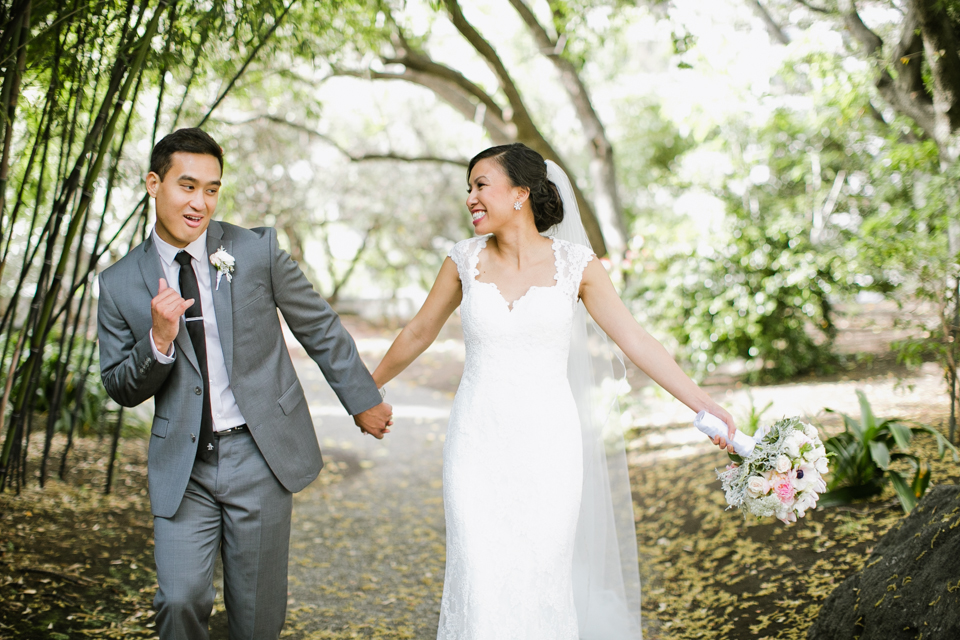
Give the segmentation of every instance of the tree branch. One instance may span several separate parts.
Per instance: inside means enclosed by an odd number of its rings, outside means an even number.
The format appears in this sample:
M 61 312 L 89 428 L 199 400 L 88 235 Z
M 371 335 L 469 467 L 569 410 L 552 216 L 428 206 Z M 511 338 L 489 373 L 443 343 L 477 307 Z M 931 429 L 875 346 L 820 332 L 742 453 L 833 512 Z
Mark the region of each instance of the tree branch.
M 934 136 L 942 152 L 957 145 L 951 140 L 955 131 L 960 130 L 960 56 L 957 51 L 958 42 L 952 28 L 950 18 L 942 0 L 913 0 L 910 4 L 910 13 L 916 13 L 923 40 L 924 51 L 931 70 L 933 90 L 933 111 L 935 115 Z M 952 149 L 948 153 L 951 162 L 956 159 L 957 149 Z
M 916 77 L 920 70 L 920 60 L 916 61 L 917 69 L 910 68 L 906 74 L 898 74 L 898 78 L 894 79 L 882 59 L 883 40 L 864 24 L 853 0 L 840 0 L 839 6 L 846 26 L 855 39 L 864 46 L 866 57 L 873 59 L 877 72 L 876 87 L 885 100 L 901 113 L 911 118 L 929 135 L 935 138 L 935 115 L 931 99 L 922 87 L 922 78 Z M 898 53 L 912 52 L 916 47 L 912 40 L 917 25 L 913 3 L 905 19 L 900 46 L 896 47 Z M 900 55 L 893 63 L 901 65 L 904 55 Z M 915 63 L 908 57 L 909 64 Z M 921 87 L 917 87 L 917 79 Z
M 790 39 L 777 23 L 773 19 L 767 9 L 757 0 L 746 0 L 756 15 L 763 21 L 770 36 L 781 44 L 786 45 L 790 43 Z
M 450 158 L 445 158 L 437 156 L 404 156 L 392 153 L 377 154 L 371 153 L 355 154 L 346 149 L 333 139 L 326 135 L 299 123 L 290 122 L 282 118 L 266 114 L 260 114 L 244 120 L 234 121 L 217 120 L 230 126 L 237 126 L 263 120 L 288 127 L 307 134 L 330 145 L 353 162 L 376 161 L 388 160 L 415 163 L 435 163 L 450 164 L 462 167 L 468 167 L 468 161 L 464 159 Z
M 805 0 L 797 0 L 795 1 L 812 11 L 813 11 L 825 14 L 833 13 L 829 9 L 818 7 L 811 4 Z
M 572 62 L 561 55 L 566 35 L 561 33 L 555 42 L 523 0 L 509 0 L 533 36 L 540 50 L 554 65 L 559 73 L 561 82 L 574 106 L 589 143 L 592 157 L 591 174 L 594 185 L 594 199 L 596 216 L 602 228 L 605 243 L 611 252 L 620 253 L 625 249 L 627 233 L 618 191 L 618 184 L 613 148 L 606 134 L 604 126 L 592 104 L 589 91 Z
M 478 52 L 495 74 L 499 81 L 501 89 L 505 94 L 512 109 L 512 116 L 510 120 L 517 126 L 517 138 L 530 140 L 535 139 L 543 139 L 526 108 L 515 82 L 511 78 L 499 56 L 490 44 L 466 19 L 457 0 L 444 0 L 450 20 L 455 27 L 474 49 Z
M 436 62 L 417 52 L 408 50 L 398 58 L 381 58 L 385 65 L 396 64 L 402 65 L 408 69 L 422 73 L 445 81 L 456 86 L 462 91 L 484 104 L 486 109 L 502 121 L 504 117 L 502 109 L 484 90 L 456 70 Z
M 473 93 L 465 92 L 459 84 L 454 84 L 426 73 L 406 68 L 401 72 L 360 72 L 348 70 L 339 70 L 335 72 L 339 75 L 377 80 L 399 80 L 419 85 L 431 91 L 456 110 L 466 119 L 484 127 L 495 144 L 506 144 L 517 139 L 516 127 L 506 122 L 494 112 L 487 109 L 485 101 L 476 102 Z M 497 111 L 502 114 L 498 106 Z

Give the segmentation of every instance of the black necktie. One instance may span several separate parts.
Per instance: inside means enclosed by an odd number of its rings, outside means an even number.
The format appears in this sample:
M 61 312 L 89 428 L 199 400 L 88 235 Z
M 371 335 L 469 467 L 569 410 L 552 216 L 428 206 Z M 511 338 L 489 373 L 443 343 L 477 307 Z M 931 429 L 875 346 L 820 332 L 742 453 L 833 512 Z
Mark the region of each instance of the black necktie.
M 180 265 L 179 281 L 181 297 L 194 300 L 194 304 L 185 311 L 185 319 L 186 327 L 196 354 L 201 373 L 203 386 L 202 392 L 203 402 L 197 457 L 205 461 L 212 461 L 215 448 L 211 409 L 209 397 L 210 393 L 207 365 L 205 335 L 199 285 L 191 261 L 191 257 L 186 251 L 180 251 L 175 258 Z

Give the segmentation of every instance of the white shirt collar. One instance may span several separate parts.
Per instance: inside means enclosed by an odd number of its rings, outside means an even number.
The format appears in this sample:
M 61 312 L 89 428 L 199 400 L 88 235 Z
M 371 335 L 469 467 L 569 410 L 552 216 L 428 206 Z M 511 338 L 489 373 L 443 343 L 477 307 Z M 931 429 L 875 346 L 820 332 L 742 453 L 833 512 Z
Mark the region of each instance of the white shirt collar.
M 175 262 L 175 258 L 180 249 L 166 242 L 160 238 L 156 231 L 155 226 L 152 232 L 152 238 L 156 246 L 161 259 L 166 265 L 171 265 Z M 194 259 L 203 264 L 207 253 L 206 244 L 207 230 L 205 230 L 200 237 L 183 249 Z

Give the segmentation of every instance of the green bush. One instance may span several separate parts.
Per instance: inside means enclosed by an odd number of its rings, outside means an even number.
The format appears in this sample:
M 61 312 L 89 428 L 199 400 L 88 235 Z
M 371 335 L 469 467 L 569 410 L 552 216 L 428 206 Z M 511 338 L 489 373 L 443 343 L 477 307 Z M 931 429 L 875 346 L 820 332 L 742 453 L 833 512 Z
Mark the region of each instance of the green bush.
M 892 483 L 904 511 L 909 513 L 926 491 L 931 479 L 931 471 L 928 463 L 909 451 L 910 443 L 914 434 L 929 433 L 936 438 L 940 459 L 950 448 L 955 460 L 959 460 L 957 449 L 934 428 L 920 423 L 896 418 L 877 420 L 864 393 L 857 390 L 861 411 L 860 421 L 838 411 L 844 421 L 845 431 L 826 440 L 824 445 L 831 458 L 831 477 L 827 487 L 828 491 L 821 497 L 820 505 L 843 504 L 879 494 L 888 480 Z M 911 482 L 898 472 L 889 467 L 896 460 L 907 460 L 914 470 Z
M 116 407 L 109 398 L 101 382 L 95 340 L 79 336 L 70 360 L 64 370 L 65 380 L 55 428 L 58 433 L 66 433 L 70 427 L 72 412 L 77 411 L 76 435 L 83 437 L 102 437 L 112 432 L 113 424 L 111 418 Z M 50 411 L 56 387 L 60 353 L 59 334 L 53 334 L 45 345 L 41 367 L 32 405 L 33 410 L 46 418 Z M 11 397 L 15 397 L 24 380 L 21 375 L 15 382 Z M 87 356 L 92 348 L 94 356 L 84 372 Z M 9 356 L 4 365 L 4 372 L 9 371 Z M 136 430 L 140 429 L 140 425 L 130 426 Z M 5 340 L 6 336 L 0 336 L 0 341 Z

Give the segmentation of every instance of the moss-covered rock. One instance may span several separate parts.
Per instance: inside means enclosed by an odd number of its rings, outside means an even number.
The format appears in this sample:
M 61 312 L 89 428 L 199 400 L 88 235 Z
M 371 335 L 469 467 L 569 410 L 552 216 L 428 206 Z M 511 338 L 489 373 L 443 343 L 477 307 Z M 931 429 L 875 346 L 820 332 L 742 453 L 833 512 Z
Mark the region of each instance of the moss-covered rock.
M 960 638 L 960 485 L 942 485 L 931 489 L 913 511 L 881 539 L 862 570 L 846 579 L 827 599 L 808 634 L 808 640 L 944 640 Z

